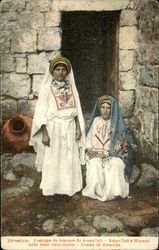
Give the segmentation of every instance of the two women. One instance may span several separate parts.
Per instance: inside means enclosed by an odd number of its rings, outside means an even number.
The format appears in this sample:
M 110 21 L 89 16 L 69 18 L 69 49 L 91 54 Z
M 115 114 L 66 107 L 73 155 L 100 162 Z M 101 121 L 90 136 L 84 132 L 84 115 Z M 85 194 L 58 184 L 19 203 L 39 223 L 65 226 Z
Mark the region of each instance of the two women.
M 84 122 L 79 97 L 76 88 L 71 65 L 68 59 L 62 57 L 58 57 L 50 61 L 50 66 L 44 79 L 37 103 L 33 121 L 31 143 L 37 152 L 36 163 L 37 169 L 42 172 L 42 180 L 40 186 L 44 195 L 65 194 L 71 196 L 82 189 L 82 183 L 81 164 L 84 164 L 84 151 L 86 146 L 86 159 L 87 175 L 86 180 L 87 184 L 82 193 L 83 195 L 103 201 L 113 199 L 117 196 L 126 197 L 129 192 L 129 185 L 126 180 L 129 176 L 130 171 L 128 157 L 129 159 L 129 142 L 127 139 L 125 124 L 123 120 L 121 109 L 116 99 L 110 96 L 101 97 L 96 103 L 90 122 L 85 147 L 85 141 Z

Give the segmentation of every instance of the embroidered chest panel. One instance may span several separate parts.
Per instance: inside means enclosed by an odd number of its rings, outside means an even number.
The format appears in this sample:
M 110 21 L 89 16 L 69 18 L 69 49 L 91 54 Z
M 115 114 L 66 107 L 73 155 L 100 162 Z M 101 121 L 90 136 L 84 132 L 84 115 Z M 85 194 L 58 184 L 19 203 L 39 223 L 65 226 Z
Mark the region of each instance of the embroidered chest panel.
M 76 107 L 75 97 L 73 92 L 72 85 L 68 83 L 66 83 L 66 85 L 62 87 L 60 87 L 54 82 L 52 82 L 51 86 L 50 86 L 52 94 L 55 100 L 58 111 L 59 110 L 67 109 Z
M 98 141 L 102 147 L 104 150 L 104 148 L 108 141 L 110 141 L 110 139 L 112 132 L 110 124 L 106 123 L 105 124 L 100 122 L 96 124 L 95 133 L 95 137 Z

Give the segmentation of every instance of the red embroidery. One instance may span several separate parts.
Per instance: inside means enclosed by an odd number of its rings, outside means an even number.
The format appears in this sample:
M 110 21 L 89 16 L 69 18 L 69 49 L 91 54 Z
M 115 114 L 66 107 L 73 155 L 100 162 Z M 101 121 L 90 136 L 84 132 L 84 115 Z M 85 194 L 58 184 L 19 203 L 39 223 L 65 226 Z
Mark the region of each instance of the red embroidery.
M 109 138 L 103 143 L 97 135 L 95 134 L 96 137 L 101 144 L 102 144 L 102 148 L 104 149 L 105 144 L 111 139 Z
M 66 95 L 62 94 L 63 95 L 58 96 L 59 99 L 66 103 L 69 101 L 72 96 L 72 94 L 70 94 L 66 93 Z
M 57 96 L 55 94 L 53 88 L 54 87 L 50 85 L 51 91 L 55 100 L 56 104 L 58 110 L 69 109 L 67 108 L 72 108 L 76 107 L 75 97 L 73 91 L 71 83 L 70 85 L 72 94 L 66 94 L 66 99 L 63 95 Z M 60 105 L 57 99 L 58 98 L 62 101 L 65 103 L 60 103 Z M 72 96 L 73 100 L 69 102 L 69 101 L 71 98 Z M 70 106 L 67 105 L 69 104 Z

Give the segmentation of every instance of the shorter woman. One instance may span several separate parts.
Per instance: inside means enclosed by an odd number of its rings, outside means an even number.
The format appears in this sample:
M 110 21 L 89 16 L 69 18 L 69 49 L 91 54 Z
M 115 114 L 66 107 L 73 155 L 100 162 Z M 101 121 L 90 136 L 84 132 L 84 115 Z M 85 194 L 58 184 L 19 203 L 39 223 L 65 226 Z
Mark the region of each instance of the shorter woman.
M 118 102 L 114 97 L 105 95 L 99 98 L 96 103 L 94 109 L 92 116 L 90 120 L 90 124 L 87 133 L 86 145 L 87 161 L 86 186 L 82 193 L 85 196 L 102 201 L 111 200 L 117 197 L 121 197 L 124 198 L 128 196 L 129 192 L 129 186 L 128 179 L 130 178 L 131 170 L 131 166 L 130 162 L 131 154 L 129 151 L 130 145 L 128 138 L 124 121 L 122 116 L 122 112 L 120 106 Z

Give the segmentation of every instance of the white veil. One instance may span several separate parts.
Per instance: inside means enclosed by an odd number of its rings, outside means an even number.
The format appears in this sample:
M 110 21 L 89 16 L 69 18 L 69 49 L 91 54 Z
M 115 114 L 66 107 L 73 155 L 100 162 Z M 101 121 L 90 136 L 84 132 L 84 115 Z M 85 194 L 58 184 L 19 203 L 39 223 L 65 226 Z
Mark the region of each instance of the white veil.
M 76 86 L 73 71 L 71 65 L 71 69 L 70 71 L 66 77 L 66 79 L 72 86 L 73 91 L 74 93 L 77 106 L 77 114 L 80 125 L 81 130 L 82 134 L 81 138 L 78 142 L 80 149 L 80 156 L 81 164 L 84 165 L 85 163 L 85 125 L 82 111 L 80 101 L 79 95 Z M 40 91 L 44 86 L 46 84 L 51 84 L 53 77 L 51 73 L 50 74 L 49 65 L 48 67 L 45 74 L 41 84 L 40 87 Z M 30 144 L 32 144 L 31 142 L 30 140 Z
M 84 120 L 81 107 L 79 95 L 76 87 L 73 71 L 72 67 L 71 65 L 71 69 L 70 71 L 66 77 L 66 80 L 73 85 L 72 86 L 73 90 L 75 95 L 75 97 L 78 107 L 78 117 L 81 128 L 82 134 L 85 133 L 85 127 Z M 40 89 L 46 84 L 50 84 L 53 78 L 53 77 L 50 72 L 49 67 L 48 65 L 48 67 L 45 74 L 41 84 Z

